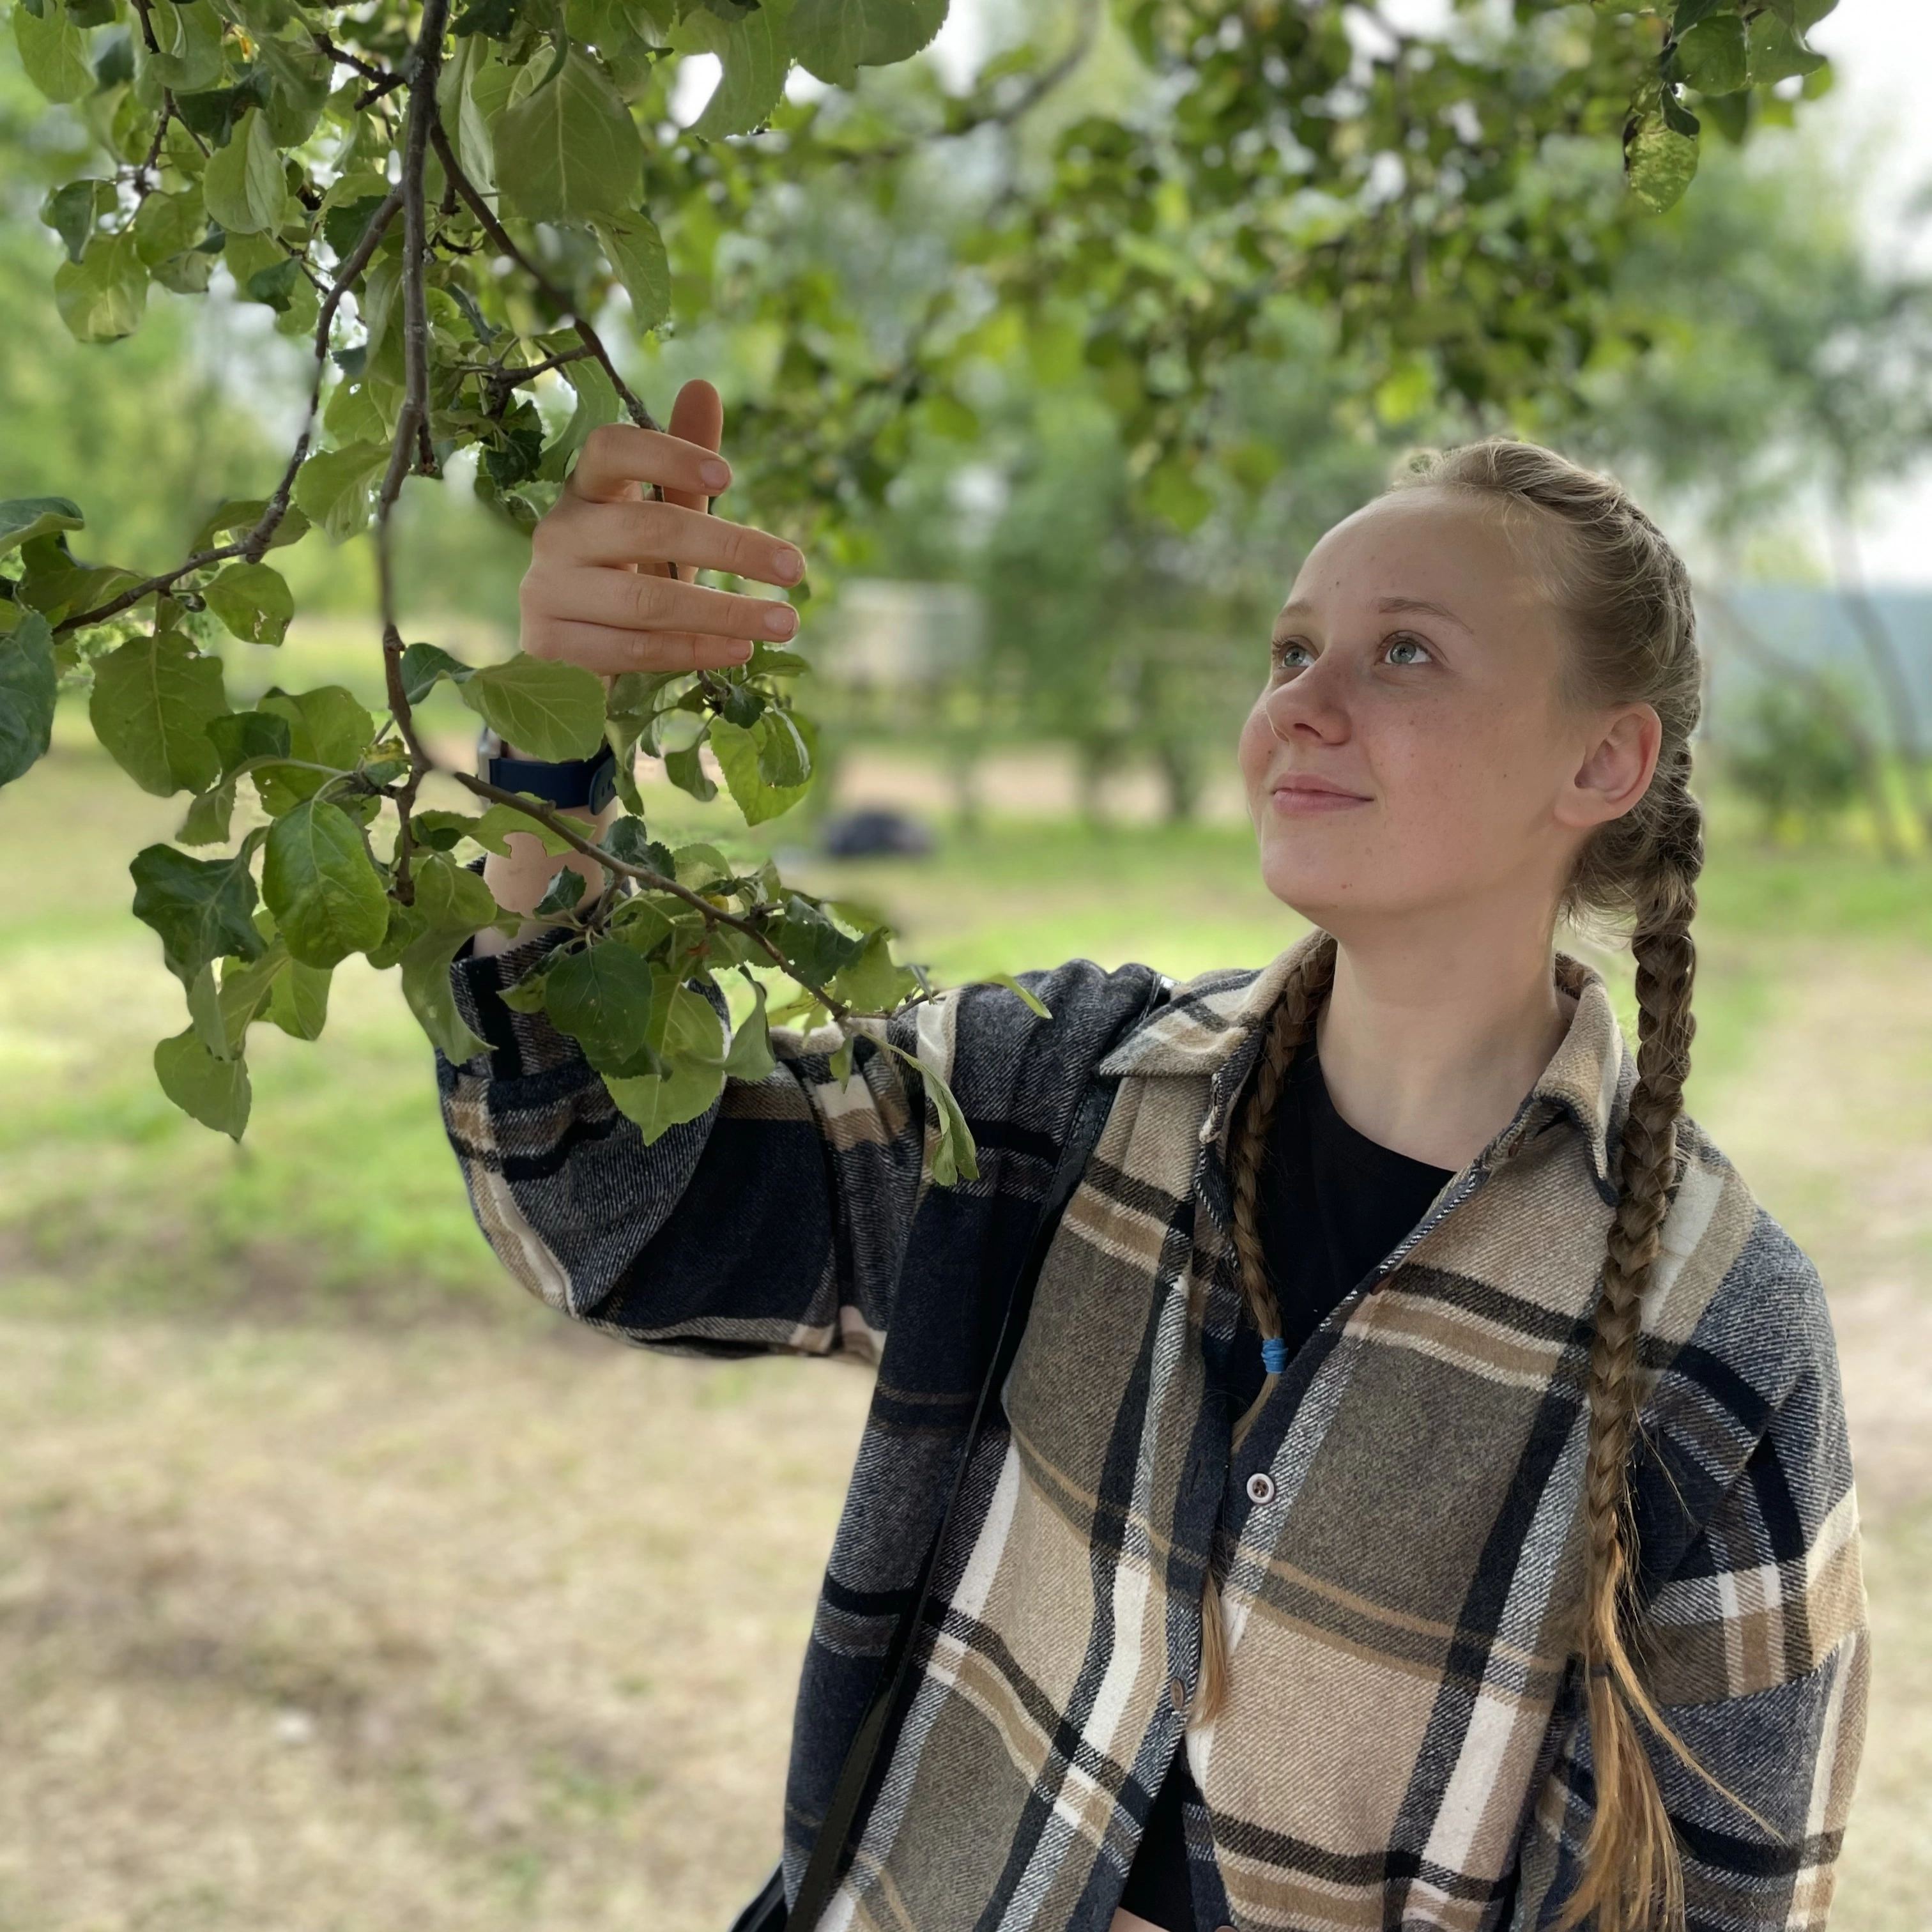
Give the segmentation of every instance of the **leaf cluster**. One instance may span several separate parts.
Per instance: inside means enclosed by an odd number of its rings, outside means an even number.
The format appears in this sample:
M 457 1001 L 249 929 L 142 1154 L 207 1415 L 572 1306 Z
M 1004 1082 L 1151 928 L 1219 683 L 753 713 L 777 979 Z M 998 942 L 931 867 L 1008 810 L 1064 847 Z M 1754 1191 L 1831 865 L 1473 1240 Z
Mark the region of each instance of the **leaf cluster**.
M 190 1025 L 156 1054 L 164 1087 L 196 1118 L 238 1135 L 248 1107 L 245 1036 L 260 1018 L 309 1038 L 322 1026 L 329 974 L 351 955 L 394 968 L 425 1030 L 453 1058 L 479 1050 L 454 1004 L 449 964 L 469 939 L 506 919 L 461 852 L 520 828 L 600 862 L 616 884 L 593 898 L 561 866 L 542 910 L 566 935 L 516 994 L 574 1036 L 647 1134 L 703 1111 L 724 1077 L 766 1066 L 765 992 L 728 1033 L 718 975 L 781 970 L 808 1014 L 883 1013 L 922 990 L 876 923 L 731 866 L 709 844 L 668 850 L 652 836 L 631 772 L 642 752 L 699 800 L 722 788 L 752 825 L 788 809 L 812 782 L 815 737 L 790 694 L 802 660 L 765 647 L 738 670 L 614 680 L 524 656 L 482 667 L 399 632 L 389 523 L 405 484 L 473 454 L 478 494 L 519 526 L 532 525 L 594 428 L 652 418 L 603 333 L 620 315 L 639 336 L 722 317 L 771 344 L 768 374 L 739 417 L 756 496 L 774 520 L 836 535 L 856 504 L 879 500 L 915 436 L 971 434 L 977 371 L 1011 358 L 1081 369 L 1111 410 L 1137 511 L 1185 531 L 1205 514 L 1208 428 L 1230 368 L 1275 353 L 1283 299 L 1331 308 L 1345 342 L 1387 373 L 1503 410 L 1568 380 L 1604 327 L 1604 266 L 1628 224 L 1682 190 L 1703 113 L 1736 134 L 1816 76 L 1804 37 L 1819 0 L 1694 0 L 1618 12 L 1520 0 L 1504 27 L 1460 9 L 1438 34 L 1401 31 L 1351 0 L 1119 0 L 1142 84 L 1068 116 L 1041 143 L 1024 125 L 1100 36 L 1090 0 L 1065 46 L 1029 44 L 955 97 L 905 64 L 941 24 L 938 0 L 13 0 L 8 26 L 28 78 L 87 128 L 98 162 L 46 195 L 59 314 L 80 341 L 112 342 L 140 327 L 153 287 L 191 297 L 220 274 L 312 356 L 306 411 L 281 472 L 260 498 L 223 504 L 178 564 L 150 575 L 82 555 L 82 511 L 58 496 L 0 503 L 0 782 L 44 754 L 62 681 L 86 688 L 95 735 L 137 785 L 190 800 L 176 838 L 135 859 L 136 905 L 184 991 Z M 230 703 L 214 633 L 273 650 L 295 614 L 276 548 L 374 532 L 388 706 L 379 718 L 339 686 Z M 934 268 L 901 277 L 892 327 L 871 328 L 821 253 L 793 233 L 801 182 L 890 217 L 925 154 L 996 156 L 955 199 Z M 540 759 L 612 753 L 627 814 L 593 852 L 580 824 L 460 771 L 475 816 L 422 810 L 418 794 L 439 764 L 415 729 L 412 707 L 443 680 L 490 728 Z M 670 112 L 682 61 L 714 56 L 722 79 L 690 128 Z M 1632 197 L 1552 158 L 1612 146 L 1620 130 Z M 928 1078 L 951 1172 L 970 1172 L 963 1124 Z M 569 416 L 546 418 L 535 397 L 548 382 L 569 388 Z M 788 98 L 794 66 L 834 90 L 818 100 Z M 861 68 L 902 70 L 854 93 Z

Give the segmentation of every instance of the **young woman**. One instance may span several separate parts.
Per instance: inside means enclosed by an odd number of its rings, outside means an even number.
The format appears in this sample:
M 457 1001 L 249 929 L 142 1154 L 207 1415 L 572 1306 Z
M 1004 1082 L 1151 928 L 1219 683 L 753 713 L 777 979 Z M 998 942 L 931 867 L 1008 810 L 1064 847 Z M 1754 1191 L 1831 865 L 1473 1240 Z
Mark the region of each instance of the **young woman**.
M 1322 539 L 1282 610 L 1240 754 L 1268 887 L 1316 928 L 1264 969 L 1207 974 L 1143 1020 L 1154 976 L 1076 962 L 1030 980 L 1050 1018 L 992 986 L 952 992 L 886 1029 L 958 1096 L 980 1148 L 976 1183 L 930 1184 L 932 1116 L 916 1072 L 867 1039 L 842 1086 L 817 1039 L 784 1039 L 776 1072 L 646 1148 L 569 1041 L 497 998 L 555 935 L 459 964 L 458 997 L 489 1054 L 440 1070 L 447 1120 L 482 1227 L 512 1273 L 559 1310 L 644 1345 L 724 1354 L 778 1348 L 877 1361 L 878 1384 L 802 1672 L 784 1822 L 793 1891 L 956 1469 L 968 1418 L 1059 1150 L 1096 1072 L 1119 1079 L 1104 1132 L 1052 1249 L 995 1425 L 974 1442 L 916 1672 L 824 1927 L 892 1932 L 1536 1927 L 1822 1928 L 1863 1730 L 1867 1652 L 1851 1469 L 1832 1333 L 1816 1273 L 1679 1106 L 1688 1059 L 1700 811 L 1688 787 L 1700 678 L 1686 572 L 1660 534 L 1616 484 L 1533 446 L 1492 442 L 1435 458 Z M 690 385 L 668 435 L 601 431 L 538 538 L 524 598 L 526 645 L 597 669 L 730 662 L 790 628 L 787 608 L 672 580 L 670 562 L 796 581 L 795 551 L 703 513 L 724 482 L 716 394 Z M 1629 1053 L 1598 975 L 1552 949 L 1562 915 L 1622 921 L 1634 932 L 1640 1041 Z M 533 907 L 551 862 L 530 849 L 488 869 L 502 904 Z

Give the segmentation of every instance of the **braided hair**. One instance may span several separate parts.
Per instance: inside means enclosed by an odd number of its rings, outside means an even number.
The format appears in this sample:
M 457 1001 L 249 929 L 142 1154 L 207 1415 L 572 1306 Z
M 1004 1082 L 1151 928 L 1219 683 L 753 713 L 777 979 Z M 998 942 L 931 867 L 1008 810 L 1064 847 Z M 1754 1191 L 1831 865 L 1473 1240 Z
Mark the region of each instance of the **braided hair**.
M 1587 1559 L 1575 1642 L 1582 1664 L 1597 1797 L 1577 1885 L 1556 1925 L 1562 1932 L 1591 1916 L 1596 1932 L 1642 1932 L 1683 1923 L 1683 1881 L 1675 1834 L 1639 1729 L 1640 1720 L 1694 1770 L 1704 1774 L 1665 1724 L 1640 1679 L 1628 1641 L 1636 1558 L 1628 1472 L 1638 1424 L 1640 1311 L 1660 1250 L 1660 1232 L 1678 1180 L 1676 1131 L 1690 1062 L 1695 950 L 1690 934 L 1703 853 L 1702 810 L 1690 790 L 1690 739 L 1701 711 L 1701 668 L 1688 570 L 1660 531 L 1616 482 L 1535 446 L 1496 438 L 1414 458 L 1393 488 L 1433 488 L 1467 494 L 1498 518 L 1559 615 L 1566 641 L 1558 690 L 1577 706 L 1648 704 L 1663 726 L 1658 763 L 1646 794 L 1628 812 L 1595 829 L 1580 851 L 1558 911 L 1572 920 L 1630 933 L 1639 1016 L 1636 1077 L 1618 1148 L 1618 1191 L 1594 1309 L 1587 1383 L 1588 1433 L 1582 1510 Z M 1231 1147 L 1234 1236 L 1246 1301 L 1264 1337 L 1281 1331 L 1258 1242 L 1256 1207 L 1263 1149 L 1287 1070 L 1333 979 L 1334 946 L 1311 949 L 1273 1015 Z M 1210 1717 L 1224 1696 L 1226 1658 L 1212 1572 L 1206 1591 L 1202 1710 Z

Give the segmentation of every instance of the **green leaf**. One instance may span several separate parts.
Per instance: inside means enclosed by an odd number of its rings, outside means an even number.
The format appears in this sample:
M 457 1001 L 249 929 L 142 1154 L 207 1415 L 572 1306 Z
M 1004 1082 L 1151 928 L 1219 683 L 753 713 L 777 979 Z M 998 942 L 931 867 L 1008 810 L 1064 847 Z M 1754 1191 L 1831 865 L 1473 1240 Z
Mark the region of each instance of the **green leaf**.
M 46 619 L 36 611 L 23 615 L 10 632 L 0 636 L 0 786 L 17 778 L 49 750 L 58 683 L 51 629 Z
M 219 755 L 204 728 L 228 710 L 220 659 L 198 653 L 184 635 L 172 632 L 132 640 L 97 663 L 88 714 L 97 738 L 126 772 L 145 790 L 165 797 L 182 790 L 203 790 L 221 775 Z
M 1748 62 L 1750 83 L 1756 86 L 1769 85 L 1786 78 L 1812 74 L 1826 66 L 1826 58 L 1804 46 L 1793 32 L 1791 25 L 1771 10 L 1760 13 L 1749 24 L 1748 38 Z
M 690 132 L 706 142 L 752 131 L 764 125 L 782 99 L 791 58 L 784 26 L 792 0 L 763 0 L 763 4 L 742 14 L 694 7 L 673 31 L 671 45 L 681 53 L 713 53 L 722 62 L 721 79 Z
M 221 76 L 224 63 L 221 43 L 222 24 L 208 0 L 190 0 L 190 4 L 176 4 L 172 0 L 150 0 L 147 16 L 157 44 L 155 50 L 146 53 L 146 68 L 160 85 L 180 94 L 209 89 Z
M 508 71 L 498 62 L 492 63 L 492 50 L 481 36 L 464 36 L 445 63 L 438 79 L 437 100 L 440 118 L 454 148 L 460 166 L 480 191 L 490 194 L 495 188 L 494 152 L 489 127 L 490 116 L 478 98 L 478 81 L 488 75 L 492 81 Z M 462 36 L 460 21 L 455 31 Z
M 316 968 L 332 967 L 349 955 L 379 946 L 388 928 L 388 902 L 383 884 L 365 848 L 359 827 L 338 806 L 314 798 L 304 800 L 277 820 L 268 833 L 262 893 L 293 958 Z
M 232 818 L 236 798 L 236 782 L 229 776 L 194 798 L 175 836 L 178 843 L 189 846 L 203 846 L 226 843 L 230 836 Z
M 460 688 L 464 702 L 526 757 L 549 762 L 563 762 L 591 757 L 602 743 L 605 692 L 598 676 L 578 667 L 519 653 L 506 662 L 476 670 Z
M 57 532 L 82 529 L 85 520 L 81 510 L 70 500 L 56 496 L 0 500 L 0 556 L 17 546 Z
M 671 278 L 665 246 L 656 225 L 647 214 L 629 212 L 617 220 L 600 219 L 592 224 L 607 256 L 631 298 L 633 327 L 640 334 L 655 329 L 669 318 L 671 304 Z M 600 420 L 615 421 L 617 415 L 616 393 L 600 366 L 591 363 L 572 365 L 567 378 L 576 388 L 578 370 L 598 380 L 610 393 L 611 413 Z M 578 388 L 580 404 L 585 392 Z
M 48 0 L 38 15 L 16 0 L 13 9 L 13 30 L 22 68 L 31 82 L 48 100 L 59 103 L 77 100 L 93 92 L 97 82 L 88 57 L 88 34 L 73 21 L 66 8 L 56 0 Z
M 230 773 L 254 760 L 285 758 L 292 755 L 292 728 L 288 718 L 278 713 L 259 710 L 230 713 L 209 721 L 206 728 L 220 760 L 223 772 Z
M 115 212 L 119 204 L 112 182 L 97 178 L 83 178 L 68 183 L 49 192 L 41 204 L 40 220 L 60 235 L 70 262 L 80 262 L 101 218 Z M 172 198 L 151 193 L 148 201 L 167 201 Z
M 892 960 L 888 934 L 882 928 L 869 934 L 858 957 L 838 973 L 829 990 L 844 1004 L 862 1012 L 890 1012 L 919 986 L 916 976 Z
M 514 807 L 498 802 L 476 818 L 452 812 L 434 810 L 418 813 L 411 823 L 417 835 L 440 849 L 448 850 L 465 836 L 473 839 L 487 851 L 503 856 L 510 855 L 507 836 L 516 832 L 537 839 L 545 852 L 553 856 L 573 850 L 566 839 Z
M 770 935 L 787 957 L 790 971 L 802 984 L 821 989 L 833 976 L 854 962 L 867 943 L 866 938 L 844 934 L 824 914 L 795 893 L 785 900 L 785 915 Z
M 314 968 L 291 958 L 272 981 L 266 1016 L 271 1022 L 290 1036 L 308 1042 L 320 1037 L 326 1025 L 332 974 L 328 970 Z
M 439 854 L 422 859 L 415 871 L 415 898 L 412 910 L 426 931 L 466 937 L 500 917 L 501 912 L 484 881 L 477 873 Z
M 560 919 L 574 911 L 590 889 L 587 880 L 575 867 L 567 865 L 557 868 L 532 910 L 532 916 L 538 919 Z
M 556 77 L 503 110 L 494 125 L 496 176 L 508 211 L 531 220 L 555 222 L 623 213 L 636 205 L 641 188 L 642 146 L 628 110 L 601 67 L 586 55 L 572 48 Z
M 212 964 L 204 967 L 187 987 L 187 1003 L 194 1030 L 208 1052 L 218 1059 L 230 1060 L 236 1056 L 230 1045 Z
M 723 1070 L 728 1077 L 754 1084 L 769 1077 L 776 1065 L 770 1043 L 765 986 L 746 976 L 754 1000 L 752 1009 L 734 1030 Z
M 136 212 L 131 227 L 140 259 L 151 268 L 196 248 L 206 236 L 208 224 L 198 185 L 178 194 L 152 190 Z
M 412 706 L 422 703 L 440 680 L 446 675 L 459 685 L 471 674 L 471 667 L 447 651 L 425 641 L 410 644 L 403 652 L 399 668 L 405 697 Z
M 724 1078 L 724 1043 L 721 1022 L 708 1000 L 680 984 L 668 973 L 660 973 L 654 1000 L 653 1045 L 670 1067 L 665 1074 L 629 1078 L 604 1075 L 605 1084 L 617 1107 L 640 1127 L 647 1144 L 671 1127 L 704 1114 L 721 1094 Z
M 556 1028 L 578 1040 L 590 1064 L 602 1072 L 634 1077 L 662 1069 L 648 1037 L 654 997 L 652 969 L 638 952 L 620 940 L 605 940 L 582 951 L 568 954 L 549 968 L 544 980 L 544 1009 Z
M 279 147 L 292 147 L 307 141 L 314 132 L 327 100 L 332 63 L 304 34 L 292 40 L 268 34 L 256 43 L 261 71 L 268 79 L 268 100 L 265 112 L 272 135 Z
M 268 508 L 267 500 L 233 500 L 224 502 L 203 525 L 189 547 L 192 553 L 215 547 L 218 539 L 253 531 Z M 302 511 L 292 504 L 286 506 L 267 547 L 272 550 L 298 542 L 312 526 L 310 519 Z
M 252 1096 L 245 1062 L 238 1057 L 225 1060 L 212 1055 L 192 1028 L 157 1044 L 152 1059 L 158 1082 L 166 1096 L 183 1111 L 204 1125 L 240 1141 L 249 1115 Z
M 161 937 L 165 962 L 187 987 L 214 958 L 232 955 L 252 960 L 264 950 L 264 942 L 251 919 L 257 892 L 250 867 L 253 841 L 231 857 L 199 861 L 165 844 L 151 845 L 137 854 L 129 866 L 136 887 L 132 910 Z
M 102 343 L 124 338 L 138 329 L 144 314 L 150 276 L 134 234 L 124 232 L 117 236 L 95 236 L 80 262 L 63 261 L 56 269 L 53 282 L 56 308 L 69 332 L 81 343 Z
M 808 764 L 806 782 L 783 787 L 768 783 L 760 769 L 766 719 L 760 718 L 759 728 L 747 730 L 715 716 L 710 724 L 710 740 L 733 798 L 748 825 L 762 823 L 788 810 L 803 795 L 808 782 Z
M 344 687 L 330 685 L 298 694 L 272 689 L 260 700 L 258 710 L 286 721 L 290 728 L 290 758 L 340 772 L 356 769 L 374 734 L 374 722 L 368 711 Z M 253 776 L 266 808 L 277 816 L 328 782 L 328 772 L 270 764 L 257 767 Z
M 400 979 L 406 1000 L 432 1044 L 453 1064 L 460 1064 L 488 1050 L 488 1044 L 470 1029 L 458 1011 L 451 983 L 451 968 L 455 954 L 470 935 L 464 932 L 433 932 L 411 944 L 400 959 Z
M 278 572 L 266 564 L 241 562 L 228 566 L 203 592 L 208 604 L 231 634 L 245 642 L 280 646 L 294 613 L 293 598 L 285 580 Z
M 937 1117 L 938 1130 L 931 1154 L 930 1169 L 935 1185 L 952 1186 L 960 1179 L 977 1180 L 976 1149 L 968 1121 L 949 1087 L 933 1069 L 896 1045 L 892 1049 L 917 1070 Z
M 703 769 L 700 756 L 701 739 L 682 749 L 665 753 L 664 760 L 666 774 L 670 782 L 700 802 L 708 802 L 716 796 L 717 787 Z
M 1052 1019 L 1051 1011 L 1038 997 L 1008 973 L 998 973 L 986 976 L 983 983 L 1000 986 L 1016 994 L 1036 1016 L 1043 1019 Z
M 1745 23 L 1734 14 L 1706 19 L 1682 37 L 1678 45 L 1678 58 L 1687 80 L 1704 93 L 1714 95 L 1734 92 L 1748 84 Z
M 229 234 L 256 234 L 274 230 L 281 222 L 287 196 L 281 159 L 267 120 L 260 110 L 250 109 L 236 125 L 229 142 L 211 156 L 202 179 L 203 197 L 208 214 Z
M 278 935 L 260 958 L 250 962 L 230 959 L 224 963 L 218 1004 L 226 1047 L 218 1057 L 232 1058 L 242 1047 L 248 1027 L 263 1015 L 290 1036 L 310 1041 L 319 1036 L 326 1023 L 331 973 L 294 962 Z
M 1696 172 L 1700 146 L 1696 139 L 1672 129 L 1659 113 L 1651 113 L 1640 119 L 1627 136 L 1624 146 L 1626 176 L 1632 193 L 1654 212 L 1664 212 L 1681 199 Z
M 314 522 L 322 524 L 332 539 L 339 543 L 360 532 L 368 522 L 373 488 L 387 466 L 391 453 L 386 445 L 370 442 L 358 442 L 310 456 L 298 471 L 292 492 L 297 504 Z
M 856 86 L 858 66 L 890 64 L 909 58 L 929 44 L 946 16 L 947 0 L 797 0 L 788 24 L 788 37 L 794 57 L 814 76 L 832 85 L 848 88 Z
M 758 724 L 760 776 L 769 785 L 802 793 L 813 773 L 814 728 L 796 714 L 774 706 L 766 710 Z
M 561 482 L 567 476 L 575 455 L 594 428 L 618 421 L 624 413 L 616 389 L 602 366 L 591 358 L 570 364 L 566 374 L 576 397 L 576 406 L 562 434 L 543 452 L 537 474 L 541 481 Z

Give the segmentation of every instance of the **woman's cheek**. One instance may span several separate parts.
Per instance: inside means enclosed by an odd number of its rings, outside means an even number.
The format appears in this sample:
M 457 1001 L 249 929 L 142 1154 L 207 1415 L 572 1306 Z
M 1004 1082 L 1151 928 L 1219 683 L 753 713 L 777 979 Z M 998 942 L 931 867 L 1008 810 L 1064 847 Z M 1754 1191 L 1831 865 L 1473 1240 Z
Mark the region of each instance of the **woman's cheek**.
M 1244 724 L 1238 743 L 1238 761 L 1252 810 L 1258 808 L 1274 742 L 1262 703 L 1257 702 Z

